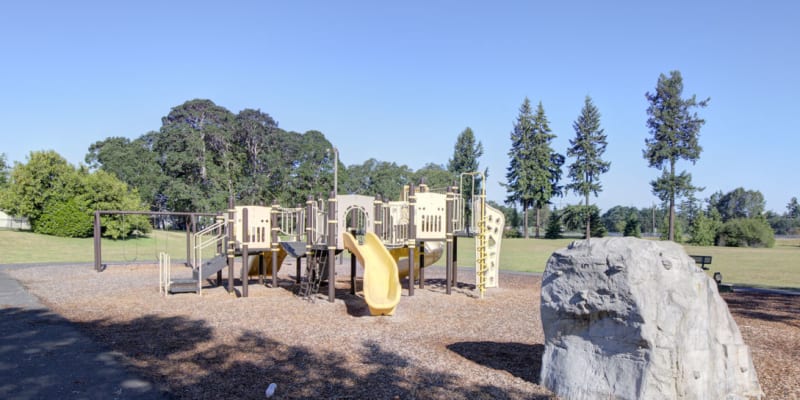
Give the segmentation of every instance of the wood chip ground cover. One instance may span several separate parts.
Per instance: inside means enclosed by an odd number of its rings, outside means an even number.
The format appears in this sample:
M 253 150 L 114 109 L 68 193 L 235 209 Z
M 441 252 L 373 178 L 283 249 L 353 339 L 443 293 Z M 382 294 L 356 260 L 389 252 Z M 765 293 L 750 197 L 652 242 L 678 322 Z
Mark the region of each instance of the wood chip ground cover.
M 370 317 L 361 293 L 350 295 L 349 266 L 337 266 L 336 301 L 330 304 L 325 296 L 318 296 L 313 302 L 296 296 L 292 265 L 281 269 L 279 288 L 264 287 L 252 279 L 247 299 L 226 293 L 225 288 L 208 286 L 202 296 L 183 294 L 163 297 L 158 294 L 158 267 L 150 265 L 113 266 L 99 274 L 89 267 L 56 266 L 14 269 L 7 271 L 51 309 L 76 324 L 82 331 L 125 357 L 136 372 L 151 379 L 173 397 L 183 399 L 262 398 L 269 383 L 277 383 L 276 399 L 545 399 L 553 396 L 538 384 L 544 338 L 539 317 L 540 277 L 532 274 L 500 273 L 500 288 L 488 290 L 485 299 L 478 299 L 472 270 L 459 270 L 460 285 L 446 296 L 442 268 L 432 268 L 426 271 L 426 285 L 410 297 L 405 290 L 394 317 Z M 767 399 L 800 399 L 800 296 L 724 293 L 725 298 L 752 352 L 760 381 Z

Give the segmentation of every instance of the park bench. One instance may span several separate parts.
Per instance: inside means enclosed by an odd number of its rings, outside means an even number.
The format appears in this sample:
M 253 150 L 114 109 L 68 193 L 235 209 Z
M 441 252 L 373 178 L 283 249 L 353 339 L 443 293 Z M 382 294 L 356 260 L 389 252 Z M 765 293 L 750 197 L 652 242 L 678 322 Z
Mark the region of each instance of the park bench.
M 709 268 L 705 265 L 710 265 L 712 262 L 712 256 L 696 255 L 690 255 L 694 260 L 697 265 L 698 263 L 703 270 L 708 270 Z
M 716 272 L 713 274 L 713 278 L 717 285 L 719 292 L 729 292 L 733 291 L 733 285 L 729 284 L 722 284 L 722 275 L 720 272 Z M 710 265 L 712 262 L 712 256 L 698 255 L 689 255 L 694 259 L 695 263 L 699 265 L 704 271 L 710 269 L 705 265 Z

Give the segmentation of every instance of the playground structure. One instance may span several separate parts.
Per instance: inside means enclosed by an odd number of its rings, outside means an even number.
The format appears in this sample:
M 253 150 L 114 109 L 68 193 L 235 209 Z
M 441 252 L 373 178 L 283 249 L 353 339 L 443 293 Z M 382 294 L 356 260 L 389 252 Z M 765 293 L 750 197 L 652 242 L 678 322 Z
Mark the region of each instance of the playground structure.
M 446 193 L 437 193 L 423 184 L 404 188 L 401 200 L 385 202 L 380 198 L 358 195 L 332 195 L 326 200 L 307 200 L 305 207 L 285 208 L 275 203 L 270 206 L 235 206 L 231 198 L 227 212 L 217 216 L 216 221 L 204 229 L 188 234 L 186 266 L 192 269 L 192 278 L 173 279 L 169 255 L 159 255 L 161 293 L 192 292 L 202 293 L 203 282 L 216 274 L 217 285 L 222 283 L 222 271 L 227 268 L 227 290 L 232 293 L 236 277 L 235 258 L 241 257 L 239 275 L 242 296 L 247 297 L 250 276 L 258 276 L 259 282 L 278 287 L 277 273 L 286 256 L 295 257 L 297 267 L 296 280 L 300 285 L 299 294 L 308 297 L 317 293 L 321 284 L 328 280 L 328 300 L 333 302 L 335 294 L 335 256 L 346 249 L 351 253 L 351 294 L 356 293 L 356 259 L 364 268 L 363 287 L 364 295 L 372 314 L 392 315 L 399 299 L 402 288 L 401 279 L 406 278 L 408 295 L 413 297 L 415 285 L 424 286 L 424 267 L 431 265 L 444 255 L 446 272 L 445 286 L 447 295 L 457 283 L 457 238 L 465 236 L 475 236 L 475 283 L 482 299 L 487 288 L 498 287 L 499 257 L 504 221 L 503 213 L 486 205 L 485 188 L 479 193 L 472 193 L 471 220 L 466 222 L 463 210 L 465 200 L 456 187 L 447 188 Z M 99 242 L 95 240 L 96 268 L 101 269 Z M 306 259 L 305 275 L 301 267 L 301 259 Z M 478 173 L 461 175 L 474 180 Z

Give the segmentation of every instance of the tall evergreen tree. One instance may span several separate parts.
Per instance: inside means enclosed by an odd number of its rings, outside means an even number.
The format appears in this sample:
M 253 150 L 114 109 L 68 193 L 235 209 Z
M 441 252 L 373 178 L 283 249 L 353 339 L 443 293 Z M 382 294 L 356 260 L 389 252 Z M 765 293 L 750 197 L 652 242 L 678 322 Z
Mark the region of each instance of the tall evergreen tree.
M 528 238 L 527 213 L 528 209 L 532 207 L 537 210 L 535 237 L 540 237 L 541 217 L 541 211 L 550 201 L 553 196 L 562 196 L 562 188 L 559 184 L 564 156 L 553 151 L 550 144 L 555 137 L 551 132 L 542 104 L 539 102 L 535 115 L 531 110 L 529 98 L 525 98 L 518 117 L 511 135 L 512 146 L 509 152 L 510 164 L 507 170 L 507 182 L 506 186 L 510 193 L 507 197 L 506 202 L 520 204 L 523 209 L 525 224 L 525 237 Z
M 534 128 L 533 121 L 533 114 L 529 100 L 527 96 L 520 107 L 518 116 L 511 133 L 511 148 L 509 152 L 510 163 L 507 169 L 505 186 L 508 192 L 506 203 L 511 204 L 519 204 L 523 211 L 524 238 L 529 238 L 528 219 L 528 210 L 533 204 L 533 198 L 531 182 L 532 178 L 533 161 L 532 157 Z
M 570 142 L 571 147 L 567 151 L 567 156 L 576 158 L 574 162 L 569 167 L 569 177 L 573 180 L 565 188 L 583 196 L 587 210 L 589 206 L 589 197 L 592 192 L 596 196 L 602 189 L 599 179 L 600 175 L 608 171 L 610 167 L 610 162 L 604 161 L 602 157 L 607 145 L 607 137 L 600 125 L 600 113 L 592 101 L 591 97 L 586 96 L 583 108 L 578 118 L 573 124 L 576 135 Z M 591 232 L 589 213 L 586 212 L 585 238 L 590 238 Z
M 480 141 L 476 142 L 474 134 L 470 127 L 466 127 L 458 136 L 454 148 L 453 156 L 448 162 L 448 170 L 457 180 L 462 173 L 479 172 L 479 163 L 478 159 L 483 153 L 483 147 Z M 464 216 L 466 221 L 471 221 L 471 216 L 472 194 L 480 192 L 482 183 L 478 178 L 473 186 L 473 179 L 463 181 L 463 187 L 460 188 L 465 199 L 464 210 Z
M 659 77 L 655 93 L 646 92 L 645 96 L 650 104 L 647 110 L 648 117 L 647 124 L 652 137 L 646 139 L 646 147 L 643 152 L 644 158 L 648 160 L 649 166 L 662 170 L 662 176 L 651 182 L 653 193 L 663 201 L 668 203 L 669 212 L 668 223 L 668 240 L 675 241 L 675 210 L 676 200 L 700 189 L 691 184 L 691 175 L 683 171 L 677 174 L 676 163 L 682 159 L 695 163 L 699 158 L 702 148 L 699 144 L 699 131 L 705 121 L 692 111 L 695 107 L 706 107 L 710 99 L 697 101 L 695 95 L 687 99 L 682 98 L 683 86 L 682 76 L 679 71 L 671 71 L 668 78 L 662 73 Z

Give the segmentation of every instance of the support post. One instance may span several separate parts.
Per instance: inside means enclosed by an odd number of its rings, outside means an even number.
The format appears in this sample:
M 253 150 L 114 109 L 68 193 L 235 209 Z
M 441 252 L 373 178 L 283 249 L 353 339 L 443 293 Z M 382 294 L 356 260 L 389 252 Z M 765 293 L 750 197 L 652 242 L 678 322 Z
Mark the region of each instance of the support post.
M 424 278 L 425 270 L 424 265 L 425 265 L 424 261 L 425 253 L 425 245 L 424 241 L 419 241 L 419 263 L 420 267 L 419 276 L 419 288 L 422 289 L 424 288 Z
M 222 277 L 222 270 L 218 270 L 216 276 L 216 286 L 221 286 L 223 278 Z M 223 254 L 223 253 L 226 249 L 223 248 L 223 244 L 218 242 L 216 250 L 216 254 Z M 223 216 L 217 216 L 215 221 L 219 221 L 221 219 L 225 220 Z M 220 228 L 216 228 L 219 229 L 223 229 L 221 226 Z
M 94 235 L 94 267 L 97 272 L 103 271 L 101 256 L 101 242 L 100 211 L 95 211 L 94 216 L 93 237 Z
M 306 242 L 306 254 L 305 252 L 307 270 L 309 274 L 306 278 L 310 280 L 314 278 L 310 274 L 312 270 L 311 266 L 313 254 L 313 250 L 312 246 L 314 241 L 313 233 L 314 217 L 314 202 L 313 197 L 309 195 L 306 202 L 306 218 L 305 222 Z
M 235 205 L 233 196 L 229 196 L 228 223 L 228 240 L 226 252 L 227 253 L 228 273 L 228 293 L 234 293 L 234 274 L 233 270 L 234 268 L 235 246 Z
M 351 253 L 350 256 L 351 283 L 351 294 L 354 295 L 356 294 L 356 260 L 357 262 L 356 257 L 354 253 Z M 355 236 L 355 232 L 354 230 L 350 232 Z
M 277 199 L 273 199 L 271 210 L 270 226 L 271 228 L 271 248 L 272 270 L 272 287 L 276 289 L 277 285 L 278 260 L 279 244 L 278 209 L 278 204 Z
M 408 235 L 407 245 L 409 254 L 408 257 L 408 265 L 409 269 L 408 278 L 408 283 L 409 297 L 414 295 L 415 276 L 414 272 L 415 262 L 414 252 L 416 245 L 415 206 L 416 199 L 415 192 L 415 186 L 410 184 L 409 189 L 408 206 L 409 210 Z
M 190 213 L 185 219 L 186 223 L 186 259 L 188 264 L 192 259 L 191 255 L 192 251 L 191 236 L 194 231 L 195 217 L 194 213 Z M 190 266 L 193 268 L 196 266 Z
M 337 214 L 337 200 L 335 192 L 331 192 L 331 195 L 328 201 L 327 248 L 328 252 L 327 262 L 328 270 L 328 292 L 329 302 L 334 302 L 335 298 L 335 252 L 337 248 L 337 227 L 338 223 Z
M 452 286 L 458 287 L 458 260 L 457 262 L 458 256 L 458 236 L 454 235 L 453 237 L 452 250 L 453 255 L 452 264 Z
M 453 221 L 454 209 L 454 200 L 452 187 L 448 187 L 446 197 L 446 241 L 445 245 L 446 265 L 446 294 L 451 294 L 452 279 L 453 241 L 453 237 L 454 225 Z
M 249 232 L 248 209 L 243 207 L 242 214 L 242 243 L 241 266 L 241 273 L 242 295 L 244 297 L 248 297 L 248 291 L 249 257 L 249 244 L 250 238 Z

